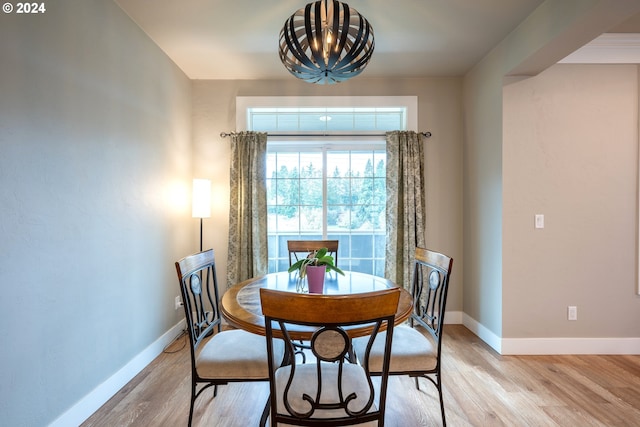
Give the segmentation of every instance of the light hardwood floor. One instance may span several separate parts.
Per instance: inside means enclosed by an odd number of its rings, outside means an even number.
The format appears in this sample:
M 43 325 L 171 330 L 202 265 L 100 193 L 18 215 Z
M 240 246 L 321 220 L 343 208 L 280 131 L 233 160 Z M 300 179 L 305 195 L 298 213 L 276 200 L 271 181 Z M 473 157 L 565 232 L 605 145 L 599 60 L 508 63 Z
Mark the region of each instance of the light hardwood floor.
M 445 329 L 443 365 L 444 397 L 448 426 L 560 426 L 564 427 L 607 426 L 640 426 L 640 356 L 500 356 L 462 325 L 447 325 Z M 190 377 L 188 348 L 184 336 L 167 348 L 174 353 L 163 353 L 85 422 L 82 427 L 119 426 L 186 426 L 188 417 Z M 206 391 L 196 403 L 193 426 L 247 427 L 257 426 L 268 394 L 268 385 L 264 383 L 226 385 L 219 388 L 217 397 L 212 399 L 212 391 Z M 406 377 L 391 377 L 385 422 L 388 427 L 442 426 L 435 387 L 421 379 L 421 391 L 416 390 L 413 381 Z

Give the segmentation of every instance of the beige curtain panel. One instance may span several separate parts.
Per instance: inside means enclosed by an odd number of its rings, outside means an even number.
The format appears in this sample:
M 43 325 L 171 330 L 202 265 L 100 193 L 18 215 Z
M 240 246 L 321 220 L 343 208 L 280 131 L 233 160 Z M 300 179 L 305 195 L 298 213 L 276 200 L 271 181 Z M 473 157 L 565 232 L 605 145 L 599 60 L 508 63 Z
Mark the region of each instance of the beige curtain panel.
M 256 132 L 240 132 L 231 135 L 230 198 L 230 214 L 227 269 L 227 288 L 235 284 L 250 278 L 266 274 L 268 270 L 267 237 L 266 180 L 266 160 L 267 134 Z
M 386 134 L 387 159 L 386 178 L 387 205 L 386 210 L 386 238 L 385 277 L 405 288 L 410 290 L 413 258 L 416 246 L 425 247 L 425 211 L 424 153 L 422 135 L 412 131 L 393 131 Z

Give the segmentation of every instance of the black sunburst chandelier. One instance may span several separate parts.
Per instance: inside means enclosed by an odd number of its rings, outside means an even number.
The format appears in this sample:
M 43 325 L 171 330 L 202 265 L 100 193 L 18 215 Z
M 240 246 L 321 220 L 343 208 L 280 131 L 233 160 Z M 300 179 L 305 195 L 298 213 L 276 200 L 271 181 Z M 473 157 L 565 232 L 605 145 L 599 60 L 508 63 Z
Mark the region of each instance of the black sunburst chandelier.
M 374 49 L 374 37 L 373 28 L 365 18 L 347 4 L 336 0 L 323 0 L 310 3 L 304 8 L 297 11 L 287 19 L 280 33 L 279 40 L 279 56 L 286 69 L 296 77 L 311 83 L 326 84 L 338 83 L 360 74 L 368 64 Z

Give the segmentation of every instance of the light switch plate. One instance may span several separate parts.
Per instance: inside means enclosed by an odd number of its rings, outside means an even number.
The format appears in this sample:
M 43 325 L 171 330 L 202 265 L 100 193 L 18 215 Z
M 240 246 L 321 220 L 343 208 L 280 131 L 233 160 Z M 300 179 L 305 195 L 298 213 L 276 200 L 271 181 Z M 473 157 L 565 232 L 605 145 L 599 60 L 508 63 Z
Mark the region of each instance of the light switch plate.
M 535 227 L 536 229 L 540 229 L 544 228 L 544 215 L 542 214 L 536 214 L 535 217 Z

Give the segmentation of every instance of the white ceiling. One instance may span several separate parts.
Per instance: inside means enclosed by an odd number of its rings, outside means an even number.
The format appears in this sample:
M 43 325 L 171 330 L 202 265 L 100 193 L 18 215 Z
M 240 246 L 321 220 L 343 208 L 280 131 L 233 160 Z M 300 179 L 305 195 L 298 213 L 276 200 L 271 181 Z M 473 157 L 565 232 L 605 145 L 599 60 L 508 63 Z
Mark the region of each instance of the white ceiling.
M 311 0 L 114 0 L 191 79 L 254 79 L 285 78 L 290 76 L 278 59 L 278 39 L 280 30 L 286 19 Z M 360 12 L 373 25 L 375 36 L 375 50 L 371 61 L 361 76 L 378 77 L 456 76 L 464 74 L 545 0 L 347 0 L 348 4 Z

